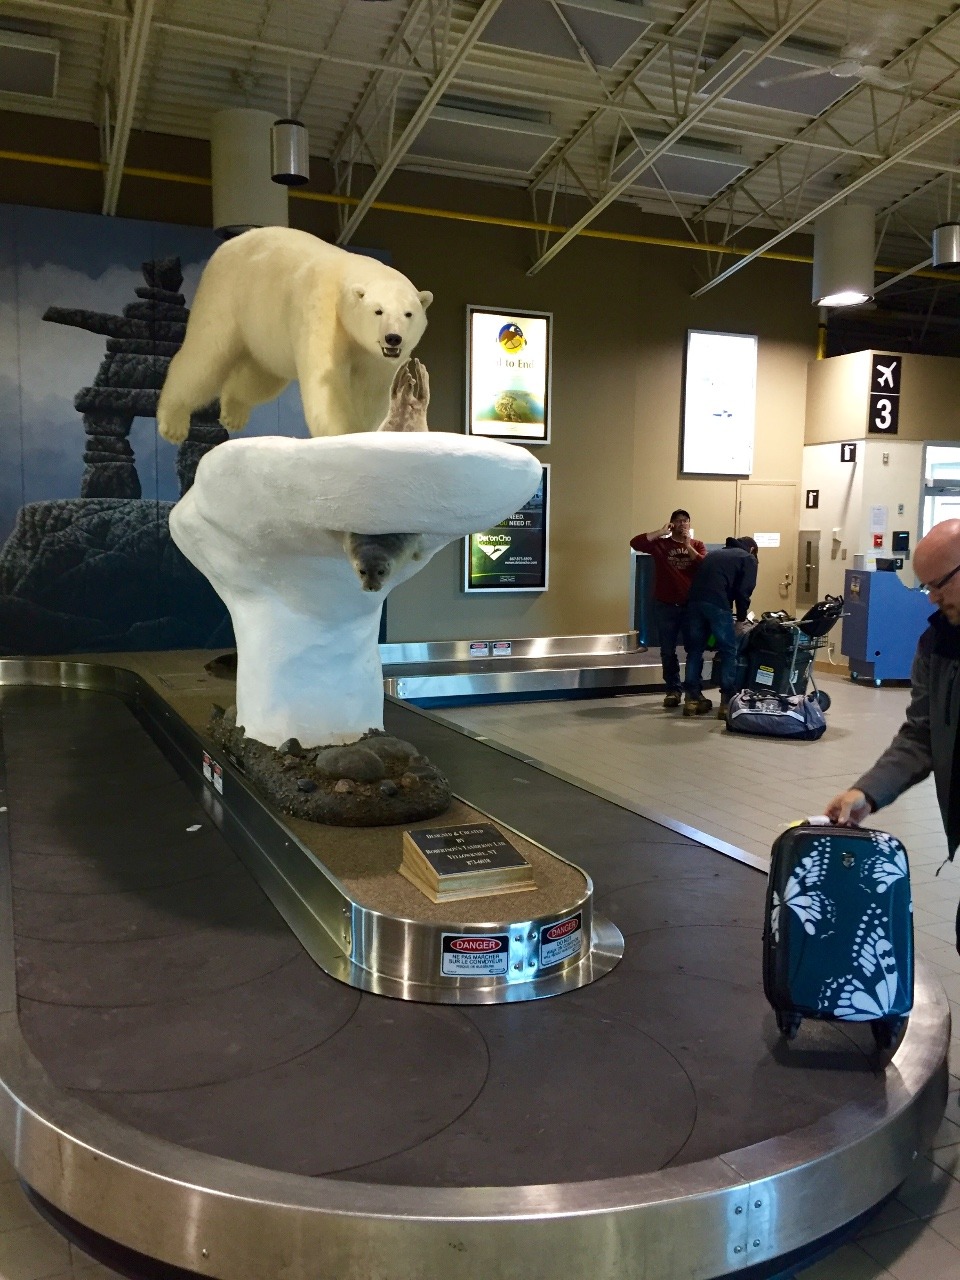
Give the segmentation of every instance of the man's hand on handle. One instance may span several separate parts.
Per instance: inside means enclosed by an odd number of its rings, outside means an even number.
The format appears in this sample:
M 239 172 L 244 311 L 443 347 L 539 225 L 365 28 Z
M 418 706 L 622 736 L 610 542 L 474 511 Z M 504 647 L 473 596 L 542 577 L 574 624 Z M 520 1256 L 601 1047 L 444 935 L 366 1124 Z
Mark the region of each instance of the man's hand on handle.
M 824 813 L 835 823 L 839 825 L 858 825 L 873 812 L 873 806 L 862 791 L 858 789 L 850 789 L 835 796 L 825 808 Z

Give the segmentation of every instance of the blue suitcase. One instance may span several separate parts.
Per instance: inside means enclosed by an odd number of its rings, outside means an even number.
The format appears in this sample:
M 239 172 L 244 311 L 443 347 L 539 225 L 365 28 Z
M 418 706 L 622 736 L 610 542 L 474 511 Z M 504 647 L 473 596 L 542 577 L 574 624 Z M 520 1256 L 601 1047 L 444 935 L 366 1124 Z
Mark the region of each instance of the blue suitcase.
M 768 884 L 764 941 L 764 991 L 776 1013 L 778 1027 L 785 1037 L 792 1040 L 804 1017 L 870 1023 L 878 1048 L 887 1049 L 896 1041 L 913 1003 L 913 921 L 908 859 L 903 845 L 893 836 L 877 830 L 834 826 L 827 819 L 803 821 L 787 829 L 774 843 Z

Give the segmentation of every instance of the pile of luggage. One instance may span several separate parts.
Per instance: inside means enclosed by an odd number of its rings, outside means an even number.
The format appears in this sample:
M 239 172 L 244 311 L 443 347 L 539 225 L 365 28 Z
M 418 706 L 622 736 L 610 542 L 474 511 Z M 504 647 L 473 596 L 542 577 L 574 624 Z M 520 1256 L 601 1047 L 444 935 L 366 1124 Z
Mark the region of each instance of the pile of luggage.
M 797 620 L 783 612 L 767 613 L 741 636 L 737 679 L 742 691 L 730 698 L 726 720 L 728 730 L 760 736 L 816 740 L 827 730 L 824 713 L 830 706 L 829 695 L 817 689 L 813 674 L 815 652 L 826 644 L 826 637 L 842 615 L 843 599 L 828 595 Z

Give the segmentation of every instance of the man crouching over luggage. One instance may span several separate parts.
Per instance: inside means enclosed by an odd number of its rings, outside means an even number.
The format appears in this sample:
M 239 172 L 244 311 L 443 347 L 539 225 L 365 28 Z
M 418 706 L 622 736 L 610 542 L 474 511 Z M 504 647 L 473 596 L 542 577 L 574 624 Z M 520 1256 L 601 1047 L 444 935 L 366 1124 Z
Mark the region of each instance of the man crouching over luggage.
M 688 642 L 686 656 L 683 716 L 697 716 L 708 714 L 714 704 L 702 694 L 702 675 L 703 655 L 711 632 L 715 638 L 719 664 L 720 705 L 717 715 L 724 720 L 729 699 L 735 691 L 737 648 L 731 606 L 735 606 L 737 622 L 745 621 L 757 579 L 758 545 L 751 537 L 727 538 L 725 548 L 707 553 L 692 581 L 688 598 Z
M 934 772 L 937 796 L 947 840 L 948 857 L 952 860 L 960 842 L 960 751 L 957 744 L 960 721 L 960 519 L 951 519 L 934 526 L 915 548 L 913 566 L 923 589 L 937 608 L 917 645 L 911 672 L 911 698 L 904 723 L 883 755 L 852 787 L 833 798 L 823 811 L 836 823 L 855 826 L 872 813 L 889 804 L 908 789 Z M 960 910 L 957 919 L 957 947 L 960 952 Z

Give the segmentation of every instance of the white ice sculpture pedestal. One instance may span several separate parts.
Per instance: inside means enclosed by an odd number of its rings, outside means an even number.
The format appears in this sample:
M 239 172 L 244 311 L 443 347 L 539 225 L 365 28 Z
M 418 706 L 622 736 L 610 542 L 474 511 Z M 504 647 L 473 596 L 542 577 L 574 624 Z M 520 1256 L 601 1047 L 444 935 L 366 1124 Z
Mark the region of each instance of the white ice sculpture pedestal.
M 237 723 L 248 737 L 275 748 L 291 737 L 311 747 L 355 742 L 367 729 L 383 727 L 383 685 L 377 638 L 383 598 L 392 587 L 410 578 L 446 543 L 498 523 L 519 509 L 540 484 L 541 465 L 525 448 L 439 432 L 378 432 L 306 439 L 273 437 L 232 440 L 207 453 L 198 466 L 194 485 L 170 512 L 170 532 L 178 548 L 209 580 L 231 613 L 237 645 Z M 421 533 L 422 555 L 392 573 L 381 592 L 365 591 L 343 550 L 343 533 Z

